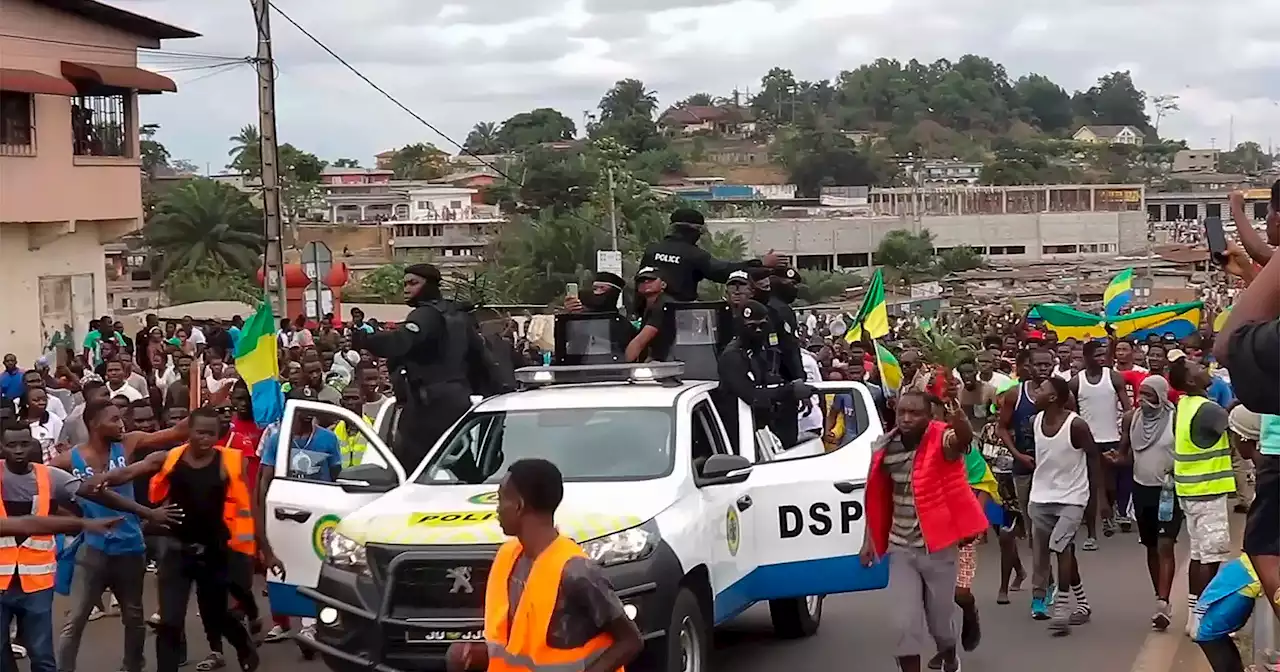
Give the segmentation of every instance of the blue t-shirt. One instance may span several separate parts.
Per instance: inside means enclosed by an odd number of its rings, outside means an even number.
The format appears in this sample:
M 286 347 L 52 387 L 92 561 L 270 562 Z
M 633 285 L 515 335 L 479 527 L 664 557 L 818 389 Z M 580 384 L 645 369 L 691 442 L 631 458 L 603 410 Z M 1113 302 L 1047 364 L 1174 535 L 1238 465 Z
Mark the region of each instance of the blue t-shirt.
M 12 400 L 21 398 L 25 390 L 25 385 L 23 379 L 23 373 L 20 369 L 16 369 L 11 373 L 7 371 L 0 371 L 0 397 L 6 400 Z
M 1260 453 L 1266 455 L 1280 456 L 1280 415 L 1273 415 L 1263 414 L 1262 419 L 1259 446 Z
M 117 511 L 83 498 L 78 501 L 85 518 L 103 518 L 122 517 L 123 521 L 105 534 L 85 533 L 85 542 L 91 547 L 110 555 L 133 555 L 142 554 L 145 550 L 145 543 L 140 520 L 136 515 Z M 72 474 L 85 481 L 95 475 L 94 470 L 84 461 L 78 446 L 69 451 L 72 464 Z M 127 462 L 122 443 L 112 443 L 107 470 L 125 468 Z M 135 499 L 133 481 L 111 488 L 114 493 L 130 501 Z
M 292 478 L 330 482 L 334 481 L 342 466 L 342 457 L 339 438 L 332 430 L 317 426 L 310 435 L 297 436 L 293 437 L 290 452 L 290 462 L 287 477 Z M 266 465 L 275 466 L 277 459 L 278 430 L 274 430 L 266 437 L 260 461 Z
M 1218 405 L 1225 409 L 1230 407 L 1234 398 L 1234 394 L 1231 385 L 1223 378 L 1216 376 L 1211 376 L 1211 382 L 1206 391 L 1206 396 Z
M 238 346 L 241 335 L 241 328 L 234 326 L 230 326 L 227 331 L 231 341 L 233 355 Z

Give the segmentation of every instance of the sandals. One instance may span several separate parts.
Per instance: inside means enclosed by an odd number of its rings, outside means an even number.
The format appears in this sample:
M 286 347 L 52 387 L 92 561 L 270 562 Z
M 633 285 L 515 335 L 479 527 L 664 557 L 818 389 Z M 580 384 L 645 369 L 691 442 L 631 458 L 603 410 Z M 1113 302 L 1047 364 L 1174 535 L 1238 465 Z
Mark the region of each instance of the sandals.
M 197 663 L 196 668 L 197 672 L 211 672 L 226 667 L 226 660 L 222 653 L 211 652 L 206 658 Z

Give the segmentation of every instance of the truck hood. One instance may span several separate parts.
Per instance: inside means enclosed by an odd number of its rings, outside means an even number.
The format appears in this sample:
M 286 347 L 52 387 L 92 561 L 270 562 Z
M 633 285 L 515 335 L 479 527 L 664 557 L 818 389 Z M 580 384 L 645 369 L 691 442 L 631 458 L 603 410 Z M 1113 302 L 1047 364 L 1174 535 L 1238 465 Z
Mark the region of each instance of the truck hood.
M 501 530 L 496 514 L 496 485 L 481 485 L 407 484 L 347 516 L 336 531 L 356 542 L 407 545 L 456 545 L 501 543 L 508 538 Z M 653 518 L 676 499 L 675 488 L 658 481 L 632 482 L 565 483 L 565 498 L 556 514 L 556 523 L 562 532 L 580 543 L 637 526 Z

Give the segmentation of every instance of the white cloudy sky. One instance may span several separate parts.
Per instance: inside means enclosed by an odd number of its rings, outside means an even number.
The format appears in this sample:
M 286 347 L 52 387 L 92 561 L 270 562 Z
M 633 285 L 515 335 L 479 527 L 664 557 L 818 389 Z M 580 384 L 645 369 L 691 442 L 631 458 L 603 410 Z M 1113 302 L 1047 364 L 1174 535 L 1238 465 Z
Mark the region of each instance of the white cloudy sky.
M 617 78 L 638 77 L 659 93 L 663 105 L 700 90 L 723 95 L 735 88 L 756 90 L 761 76 L 772 66 L 789 67 L 802 79 L 836 78 L 837 73 L 878 57 L 930 60 L 977 52 L 1004 64 L 1012 76 L 1039 71 L 1070 90 L 1089 87 L 1100 74 L 1126 68 L 1148 94 L 1178 94 L 1182 109 L 1162 124 L 1162 136 L 1185 137 L 1195 146 L 1226 146 L 1234 128 L 1234 141 L 1280 142 L 1280 17 L 1273 0 L 964 0 L 301 0 L 275 0 L 278 6 L 372 79 L 459 142 L 474 122 L 501 119 L 536 106 L 556 107 L 578 122 Z M 280 137 L 325 158 L 354 157 L 369 165 L 375 152 L 421 140 L 454 148 L 371 89 L 277 15 L 273 17 L 277 61 Z M 202 62 L 161 56 L 143 59 L 143 64 L 172 74 L 180 93 L 145 98 L 143 121 L 162 123 L 161 139 L 176 156 L 219 170 L 226 161 L 227 137 L 256 118 L 256 79 L 247 65 L 226 71 L 184 70 Z M 256 48 L 249 0 L 107 0 L 113 4 L 194 30 L 206 37 L 166 43 L 171 50 L 246 57 Z

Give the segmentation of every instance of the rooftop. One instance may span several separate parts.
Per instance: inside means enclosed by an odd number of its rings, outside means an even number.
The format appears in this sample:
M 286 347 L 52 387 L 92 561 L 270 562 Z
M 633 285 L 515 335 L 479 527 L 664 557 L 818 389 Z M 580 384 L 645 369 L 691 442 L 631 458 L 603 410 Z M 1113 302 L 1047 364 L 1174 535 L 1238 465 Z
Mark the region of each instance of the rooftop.
M 37 4 L 79 16 L 99 24 L 109 26 L 133 34 L 160 40 L 167 39 L 181 39 L 201 37 L 199 33 L 165 23 L 94 0 L 33 0 Z

